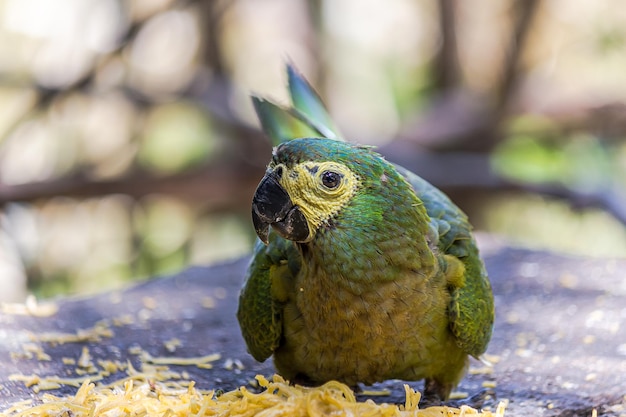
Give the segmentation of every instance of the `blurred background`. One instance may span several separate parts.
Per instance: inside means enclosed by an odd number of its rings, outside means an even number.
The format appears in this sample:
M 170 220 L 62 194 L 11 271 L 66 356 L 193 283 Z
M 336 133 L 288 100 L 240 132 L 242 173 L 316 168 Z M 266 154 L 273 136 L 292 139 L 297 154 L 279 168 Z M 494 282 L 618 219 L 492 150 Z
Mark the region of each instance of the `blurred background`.
M 471 2 L 456 0 L 263 0 L 0 0 L 0 299 L 18 302 L 31 292 L 41 297 L 102 291 L 197 264 L 207 264 L 243 256 L 251 250 L 254 236 L 249 214 L 251 197 L 270 157 L 270 142 L 260 133 L 249 98 L 250 92 L 286 103 L 284 62 L 290 59 L 321 93 L 347 139 L 376 146 L 392 161 L 403 164 L 444 190 L 468 213 L 476 229 L 500 236 L 515 244 L 579 255 L 626 257 L 626 9 L 620 0 L 475 0 Z

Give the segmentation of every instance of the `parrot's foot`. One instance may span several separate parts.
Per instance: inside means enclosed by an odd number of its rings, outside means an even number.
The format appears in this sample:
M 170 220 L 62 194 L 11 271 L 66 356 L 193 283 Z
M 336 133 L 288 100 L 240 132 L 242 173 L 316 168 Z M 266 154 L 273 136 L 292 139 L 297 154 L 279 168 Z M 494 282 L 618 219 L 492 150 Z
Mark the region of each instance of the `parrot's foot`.
M 448 384 L 442 383 L 434 379 L 425 379 L 424 384 L 424 390 L 423 394 L 422 399 L 420 403 L 431 405 L 440 405 L 449 398 L 450 393 L 454 387 L 453 384 Z
M 305 374 L 299 373 L 298 372 L 290 381 L 291 385 L 298 385 L 306 387 L 313 387 L 321 385 L 320 383 L 313 380 Z
M 484 388 L 468 397 L 460 400 L 453 401 L 451 405 L 459 408 L 463 405 L 469 406 L 475 409 L 481 409 L 488 405 L 492 402 L 495 402 L 496 396 L 495 390 L 490 388 Z
M 435 380 L 430 379 L 426 379 L 424 385 L 424 392 L 420 403 L 420 407 L 445 405 L 459 408 L 464 405 L 469 406 L 475 409 L 480 409 L 486 407 L 491 402 L 495 401 L 496 395 L 494 389 L 483 389 L 463 399 L 449 400 L 450 394 L 454 386 L 450 384 L 443 384 Z
M 298 385 L 304 387 L 318 387 L 324 384 L 322 382 L 314 381 L 306 375 L 300 373 L 295 376 L 288 382 L 293 386 Z M 369 391 L 364 389 L 359 383 L 349 386 L 355 395 L 370 396 L 374 396 L 389 395 L 388 391 L 383 393 L 379 393 L 376 391 Z
M 289 380 L 290 385 L 297 385 L 305 387 L 317 387 L 323 385 L 323 382 L 316 381 L 312 379 L 305 374 L 299 373 Z M 366 392 L 361 386 L 359 383 L 350 386 L 354 393 L 358 395 L 362 393 Z

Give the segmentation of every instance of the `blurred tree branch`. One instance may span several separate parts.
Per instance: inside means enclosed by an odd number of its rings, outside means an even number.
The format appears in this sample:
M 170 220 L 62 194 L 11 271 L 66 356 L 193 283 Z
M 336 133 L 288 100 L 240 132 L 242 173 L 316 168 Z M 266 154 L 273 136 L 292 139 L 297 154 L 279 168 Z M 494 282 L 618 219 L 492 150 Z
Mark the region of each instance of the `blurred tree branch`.
M 458 52 L 457 48 L 456 13 L 456 0 L 438 0 L 439 22 L 439 26 L 441 42 L 438 52 L 434 60 L 434 87 L 439 91 L 446 91 L 457 87 L 460 81 Z
M 221 36 L 221 22 L 224 14 L 232 2 L 228 1 L 210 0 L 212 1 L 195 1 L 201 9 L 202 28 L 205 32 L 203 38 L 205 44 L 202 55 L 204 67 L 211 70 L 214 76 L 223 77 L 228 73 L 223 60 L 222 51 L 222 46 L 220 42 Z
M 515 23 L 510 32 L 508 44 L 501 65 L 501 77 L 492 92 L 492 97 L 484 97 L 468 91 L 461 83 L 459 72 L 459 62 L 456 37 L 456 0 L 438 0 L 439 9 L 441 45 L 434 62 L 436 92 L 431 105 L 424 113 L 409 121 L 402 134 L 403 138 L 431 150 L 443 152 L 456 151 L 490 152 L 502 139 L 501 125 L 511 102 L 514 98 L 517 81 L 524 76 L 523 68 L 519 64 L 538 4 L 538 0 L 514 0 L 512 12 Z
M 137 169 L 115 179 L 95 180 L 79 173 L 53 180 L 16 185 L 0 185 L 0 206 L 13 202 L 35 202 L 39 200 L 61 196 L 80 198 L 94 197 L 112 194 L 123 194 L 136 198 L 155 193 L 168 194 L 192 201 L 200 201 L 211 211 L 234 210 L 248 205 L 252 193 L 264 171 L 261 166 L 254 166 L 242 160 L 234 167 L 231 160 L 226 159 L 222 162 L 214 163 L 172 175 L 160 175 Z
M 114 194 L 124 194 L 136 198 L 155 193 L 169 194 L 195 202 L 202 202 L 206 209 L 212 211 L 236 211 L 249 206 L 251 197 L 263 172 L 270 150 L 268 144 L 267 149 L 236 158 L 230 157 L 218 162 L 204 165 L 188 171 L 172 175 L 164 176 L 137 169 L 119 178 L 111 180 L 94 180 L 79 174 L 55 180 L 10 186 L 0 184 L 0 206 L 12 202 L 34 202 L 38 200 L 60 196 L 83 198 Z M 503 178 L 489 169 L 489 155 L 470 153 L 453 153 L 407 152 L 407 144 L 397 141 L 378 150 L 387 158 L 415 172 L 438 187 L 451 193 L 457 190 L 470 190 L 491 193 L 514 192 L 531 193 L 566 201 L 575 209 L 596 208 L 605 210 L 626 226 L 626 195 L 618 189 L 606 189 L 591 191 L 582 191 L 559 184 L 530 184 Z M 257 132 L 256 140 L 263 142 L 260 137 L 261 133 Z
M 517 83 L 523 74 L 523 71 L 520 65 L 520 60 L 527 40 L 527 36 L 532 25 L 533 18 L 538 6 L 538 0 L 515 0 L 513 5 L 515 12 L 515 22 L 510 34 L 507 50 L 501 72 L 501 77 L 496 90 L 494 109 L 499 119 L 506 112 L 515 93 Z

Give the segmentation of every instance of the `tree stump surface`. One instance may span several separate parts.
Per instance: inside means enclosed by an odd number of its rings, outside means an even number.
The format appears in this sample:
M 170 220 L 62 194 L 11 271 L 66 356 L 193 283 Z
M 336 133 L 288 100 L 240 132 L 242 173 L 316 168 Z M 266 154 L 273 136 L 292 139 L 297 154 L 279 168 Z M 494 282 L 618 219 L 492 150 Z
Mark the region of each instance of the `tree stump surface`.
M 493 408 L 500 400 L 509 399 L 506 416 L 591 416 L 593 408 L 601 415 L 626 415 L 626 260 L 583 258 L 508 247 L 494 241 L 482 241 L 481 246 L 496 298 L 497 317 L 493 337 L 487 353 L 498 359 L 491 373 L 469 373 L 456 390 L 473 395 L 489 385 L 490 394 L 481 405 Z M 230 390 L 249 383 L 256 374 L 273 375 L 274 369 L 270 359 L 260 365 L 247 353 L 235 316 L 238 296 L 248 259 L 234 262 L 206 267 L 194 267 L 178 274 L 143 282 L 122 290 L 87 297 L 57 299 L 58 311 L 49 317 L 0 312 L 0 411 L 17 401 L 42 397 L 43 391 L 37 394 L 20 381 L 12 381 L 9 375 L 22 374 L 27 375 L 75 377 L 76 365 L 66 365 L 62 358 L 79 359 L 84 347 L 88 347 L 94 363 L 100 360 L 128 360 L 138 369 L 141 361 L 131 348 L 139 346 L 153 356 L 198 357 L 214 353 L 222 355 L 211 370 L 191 366 L 171 366 L 172 370 L 186 371 L 199 388 Z M 90 329 L 103 320 L 110 325 L 111 335 L 92 340 L 59 344 L 43 341 L 48 332 L 75 333 L 80 329 Z M 390 389 L 392 395 L 373 398 L 377 402 L 405 402 L 402 382 L 387 381 L 373 387 Z M 30 358 L 24 353 L 34 345 L 40 347 L 51 359 Z M 74 393 L 77 388 L 63 385 L 59 390 L 47 391 L 56 395 Z M 229 359 L 242 361 L 243 370 L 226 366 Z M 166 348 L 167 342 L 176 339 L 180 342 L 173 352 Z M 119 371 L 102 381 L 115 380 L 125 376 Z M 484 368 L 480 362 L 472 361 L 471 369 Z M 422 390 L 422 382 L 409 382 L 412 387 Z

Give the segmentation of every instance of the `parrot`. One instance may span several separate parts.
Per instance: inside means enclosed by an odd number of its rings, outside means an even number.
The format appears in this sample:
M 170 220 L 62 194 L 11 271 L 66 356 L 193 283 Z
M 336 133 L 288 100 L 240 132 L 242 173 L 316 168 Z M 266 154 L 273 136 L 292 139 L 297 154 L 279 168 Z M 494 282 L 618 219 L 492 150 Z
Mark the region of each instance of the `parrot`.
M 471 357 L 481 358 L 491 337 L 495 313 L 492 289 L 467 216 L 441 191 L 411 171 L 389 162 L 372 147 L 346 141 L 339 132 L 319 95 L 292 64 L 287 64 L 288 87 L 292 106 L 284 107 L 256 96 L 251 98 L 263 129 L 274 145 L 270 161 L 252 199 L 252 220 L 257 238 L 239 297 L 237 318 L 249 353 L 260 363 L 272 356 L 276 370 L 290 382 L 317 386 L 333 379 L 354 386 L 396 379 L 411 381 L 424 380 L 424 396 L 445 401 L 464 376 Z

